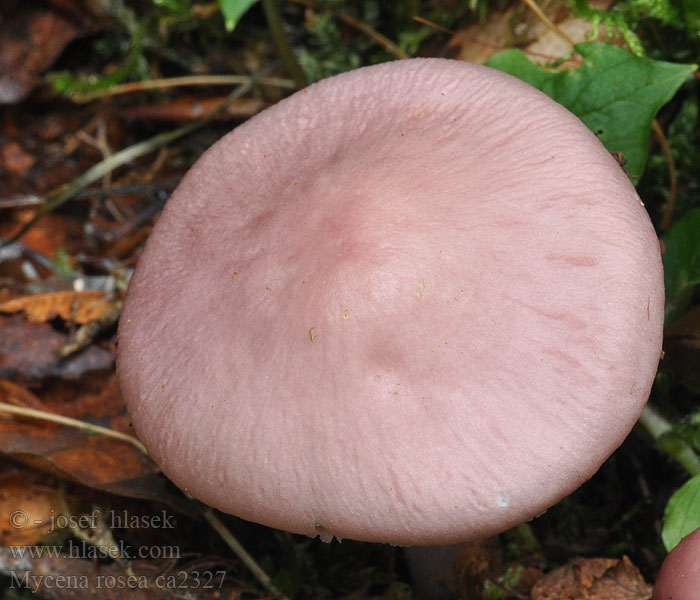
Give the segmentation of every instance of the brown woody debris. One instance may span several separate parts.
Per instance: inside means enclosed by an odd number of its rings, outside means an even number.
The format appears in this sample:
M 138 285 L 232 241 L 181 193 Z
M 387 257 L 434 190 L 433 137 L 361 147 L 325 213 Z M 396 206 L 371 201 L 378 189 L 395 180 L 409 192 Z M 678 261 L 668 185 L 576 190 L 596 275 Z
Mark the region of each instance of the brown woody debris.
M 647 584 L 639 571 L 626 556 L 621 559 L 595 558 L 576 558 L 566 565 L 544 576 L 532 589 L 531 594 L 532 600 L 650 600 L 652 593 L 652 586 Z

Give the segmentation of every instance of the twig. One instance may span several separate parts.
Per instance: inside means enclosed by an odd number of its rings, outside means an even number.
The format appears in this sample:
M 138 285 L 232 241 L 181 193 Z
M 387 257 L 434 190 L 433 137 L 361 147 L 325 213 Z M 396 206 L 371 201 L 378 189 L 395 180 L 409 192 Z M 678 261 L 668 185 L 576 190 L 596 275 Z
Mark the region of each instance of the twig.
M 269 30 L 272 36 L 279 55 L 282 60 L 287 71 L 294 81 L 298 89 L 308 86 L 308 81 L 297 60 L 283 27 L 282 19 L 277 2 L 277 0 L 262 0 L 262 4 Z
M 276 588 L 267 574 L 254 559 L 245 549 L 233 534 L 216 515 L 212 508 L 207 508 L 203 514 L 204 518 L 226 543 L 253 574 L 265 589 L 276 597 L 285 600 L 285 596 Z
M 58 349 L 58 356 L 64 358 L 92 344 L 97 336 L 102 332 L 111 327 L 118 321 L 122 308 L 123 302 L 118 300 L 103 314 L 96 321 L 91 321 L 81 326 L 70 334 L 68 341 Z
M 46 199 L 41 196 L 33 194 L 29 194 L 21 196 L 17 196 L 6 198 L 0 198 L 0 210 L 11 208 L 15 208 L 40 205 L 44 203 Z
M 651 126 L 663 153 L 667 165 L 669 176 L 669 192 L 664 212 L 659 227 L 661 231 L 666 231 L 669 229 L 676 202 L 677 188 L 677 177 L 675 163 L 665 135 L 658 121 L 654 119 Z
M 132 82 L 112 86 L 106 89 L 82 94 L 77 94 L 71 99 L 77 102 L 88 102 L 99 98 L 147 90 L 162 89 L 185 86 L 200 86 L 239 85 L 247 83 L 250 78 L 246 76 L 236 75 L 200 75 L 196 76 L 188 76 Z M 291 79 L 276 77 L 265 77 L 258 80 L 260 84 L 289 89 L 296 89 L 295 83 Z
M 47 202 L 40 208 L 32 219 L 26 224 L 11 238 L 0 243 L 0 248 L 17 240 L 46 215 L 62 205 L 73 197 L 76 193 L 115 169 L 154 150 L 172 142 L 177 139 L 195 131 L 212 121 L 216 115 L 227 107 L 236 99 L 248 92 L 260 79 L 264 75 L 276 68 L 278 64 L 273 64 L 250 77 L 246 83 L 239 86 L 217 107 L 201 119 L 197 121 L 170 131 L 159 134 L 147 140 L 137 143 L 118 152 L 90 168 L 71 182 L 52 191 L 47 197 Z
M 312 0 L 289 0 L 292 2 L 317 10 L 329 10 L 332 15 L 371 38 L 393 55 L 400 59 L 409 58 L 409 55 L 388 38 L 376 30 L 359 19 L 345 12 L 318 6 L 318 4 Z
M 74 536 L 84 542 L 105 551 L 125 572 L 130 577 L 135 577 L 130 558 L 122 552 L 114 537 L 112 530 L 106 521 L 104 511 L 94 505 L 92 514 L 95 519 L 90 521 L 87 527 L 80 526 L 80 519 L 74 518 L 74 513 L 68 504 L 65 492 L 65 486 L 61 485 L 59 489 L 59 499 L 61 507 L 61 514 L 65 516 L 68 527 Z
M 545 25 L 549 29 L 568 44 L 573 50 L 575 44 L 556 24 L 551 21 L 534 0 L 523 0 L 523 1 Z
M 417 22 L 422 25 L 424 25 L 436 30 L 453 36 L 457 34 L 455 30 L 445 27 L 434 22 L 419 16 L 413 16 L 413 20 Z M 488 47 L 502 50 L 506 48 L 486 43 L 483 43 Z
M 81 130 L 77 132 L 76 137 L 81 141 L 91 146 L 99 151 L 102 155 L 103 159 L 108 159 L 113 153 L 107 139 L 105 118 L 98 117 L 95 122 L 95 132 L 94 136 L 90 135 L 87 131 Z M 111 172 L 105 174 L 102 184 L 103 189 L 109 189 L 111 186 Z
M 144 454 L 149 456 L 145 447 L 136 437 L 83 421 L 44 411 L 0 402 L 0 411 L 20 416 L 43 420 L 79 429 L 89 433 L 100 434 L 115 438 L 132 444 Z M 220 521 L 211 508 L 207 508 L 202 515 L 258 580 L 265 589 L 282 600 L 286 600 L 284 595 L 279 592 L 272 583 L 270 578 L 224 524 Z
M 682 440 L 677 440 L 677 443 L 671 444 L 664 444 L 660 437 L 672 430 L 672 425 L 659 413 L 647 403 L 638 421 L 657 442 L 663 451 L 670 455 L 686 469 L 691 476 L 700 475 L 700 459 L 694 450 L 686 443 Z
M 57 268 L 53 261 L 47 256 L 33 249 L 18 241 L 12 242 L 9 241 L 5 242 L 0 236 L 0 262 L 11 257 L 14 258 L 21 256 L 27 256 L 54 274 L 57 274 Z
M 0 401 L 0 412 L 4 412 L 30 418 L 48 421 L 67 426 L 76 428 L 88 433 L 99 434 L 115 438 L 130 443 L 146 455 L 149 455 L 144 445 L 136 437 L 107 428 L 83 421 L 37 409 L 17 406 Z

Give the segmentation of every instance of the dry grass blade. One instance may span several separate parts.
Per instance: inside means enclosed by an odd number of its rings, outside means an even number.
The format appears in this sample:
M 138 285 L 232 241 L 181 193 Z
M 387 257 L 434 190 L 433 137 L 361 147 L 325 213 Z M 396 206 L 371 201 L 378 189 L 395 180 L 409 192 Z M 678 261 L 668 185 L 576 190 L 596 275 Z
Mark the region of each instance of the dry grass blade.
M 574 48 L 575 44 L 556 24 L 551 21 L 534 0 L 522 0 L 537 16 L 544 24 L 548 28 L 554 33 L 568 44 L 572 48 Z
M 669 176 L 669 192 L 664 212 L 659 225 L 660 230 L 665 232 L 670 228 L 672 216 L 675 208 L 677 189 L 677 176 L 674 159 L 666 137 L 658 121 L 655 118 L 652 122 L 652 131 L 654 132 L 663 154 L 667 165 Z
M 187 86 L 218 86 L 245 85 L 251 78 L 240 75 L 196 75 L 132 82 L 113 86 L 107 89 L 85 94 L 75 95 L 72 100 L 79 103 L 88 102 L 99 98 L 137 92 L 147 90 L 164 89 Z M 259 80 L 259 84 L 288 89 L 296 89 L 295 83 L 290 79 L 278 77 L 264 77 Z
M 48 421 L 67 426 L 76 428 L 88 433 L 104 435 L 118 439 L 129 443 L 133 445 L 146 455 L 149 456 L 145 447 L 137 438 L 114 430 L 76 419 L 40 410 L 24 407 L 16 406 L 8 403 L 0 402 L 0 412 L 8 413 L 24 417 Z
M 265 589 L 281 600 L 287 599 L 274 585 L 268 575 L 245 549 L 237 539 L 217 516 L 210 507 L 203 514 L 205 519 L 233 551 L 236 555 L 248 568 L 258 580 Z

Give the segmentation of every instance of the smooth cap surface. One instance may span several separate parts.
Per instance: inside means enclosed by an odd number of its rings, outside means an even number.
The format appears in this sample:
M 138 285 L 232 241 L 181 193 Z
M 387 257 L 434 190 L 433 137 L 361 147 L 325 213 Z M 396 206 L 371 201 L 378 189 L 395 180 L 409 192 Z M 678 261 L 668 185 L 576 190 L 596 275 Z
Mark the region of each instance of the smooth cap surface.
M 700 528 L 684 537 L 681 541 L 671 552 L 664 561 L 657 577 L 654 589 L 653 600 L 697 600 L 700 595 Z
M 443 544 L 487 536 L 539 514 L 590 477 L 628 434 L 646 402 L 660 354 L 663 313 L 663 280 L 658 241 L 633 186 L 613 158 L 578 119 L 537 90 L 508 75 L 481 66 L 439 59 L 413 59 L 361 69 L 314 84 L 246 122 L 209 149 L 184 178 L 159 220 L 135 271 L 120 323 L 118 375 L 136 431 L 166 475 L 196 498 L 243 518 L 298 533 L 404 544 Z

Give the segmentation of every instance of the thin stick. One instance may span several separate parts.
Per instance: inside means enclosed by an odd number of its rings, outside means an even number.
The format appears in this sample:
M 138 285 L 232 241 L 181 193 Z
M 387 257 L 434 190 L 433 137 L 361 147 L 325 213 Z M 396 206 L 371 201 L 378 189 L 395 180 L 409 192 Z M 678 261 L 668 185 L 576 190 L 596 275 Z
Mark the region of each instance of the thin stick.
M 4 209 L 40 205 L 45 202 L 45 198 L 34 194 L 29 194 L 25 195 L 6 198 L 0 198 L 0 209 Z
M 338 18 L 374 40 L 388 51 L 400 59 L 405 59 L 410 56 L 397 45 L 388 38 L 376 30 L 359 19 L 347 13 L 334 10 L 331 12 Z
M 556 24 L 551 21 L 534 0 L 522 0 L 549 29 L 568 44 L 573 50 L 575 44 Z
M 669 176 L 669 193 L 663 215 L 659 227 L 661 231 L 666 231 L 669 229 L 676 202 L 677 188 L 677 174 L 673 157 L 665 135 L 658 121 L 654 119 L 651 126 L 663 153 L 667 165 Z
M 306 87 L 308 85 L 308 81 L 297 60 L 283 27 L 282 19 L 277 2 L 277 0 L 262 0 L 262 4 L 269 30 L 272 36 L 279 55 L 287 71 L 292 78 L 299 89 Z
M 249 553 L 245 549 L 233 534 L 216 515 L 212 508 L 207 508 L 203 514 L 204 518 L 227 544 L 258 580 L 265 589 L 276 597 L 281 599 L 286 598 L 274 585 L 268 575 Z
M 46 215 L 62 205 L 73 197 L 78 192 L 115 169 L 125 164 L 173 141 L 197 130 L 210 122 L 220 112 L 230 105 L 233 101 L 246 93 L 258 82 L 261 77 L 276 68 L 277 64 L 273 64 L 248 78 L 247 82 L 238 87 L 217 107 L 200 120 L 164 133 L 158 134 L 148 139 L 128 147 L 112 155 L 89 169 L 69 183 L 54 190 L 47 197 L 47 202 L 40 208 L 32 219 L 26 224 L 11 238 L 0 243 L 1 248 L 17 240 Z
M 393 55 L 400 59 L 409 58 L 409 55 L 388 38 L 376 30 L 359 19 L 345 12 L 332 9 L 327 9 L 310 0 L 289 0 L 295 3 L 318 10 L 329 10 L 332 15 L 371 38 Z
M 90 423 L 41 410 L 25 407 L 21 407 L 6 403 L 0 401 L 0 411 L 20 416 L 52 422 L 63 425 L 76 428 L 88 433 L 103 435 L 121 440 L 132 444 L 144 454 L 148 456 L 148 453 L 144 445 L 136 438 L 128 434 L 126 434 Z
M 47 421 L 79 429 L 88 433 L 103 435 L 121 440 L 132 444 L 144 454 L 149 456 L 145 446 L 135 437 L 114 430 L 76 419 L 26 407 L 21 407 L 6 403 L 0 401 L 0 411 L 24 417 Z M 275 587 L 266 573 L 240 543 L 225 525 L 220 521 L 211 508 L 207 508 L 203 513 L 204 517 L 218 534 L 227 544 L 258 580 L 265 589 L 279 598 L 285 598 Z
M 686 469 L 691 476 L 700 475 L 700 459 L 697 454 L 688 444 L 678 439 L 677 443 L 669 444 L 659 443 L 660 448 L 670 455 Z M 672 429 L 672 425 L 659 413 L 647 403 L 638 421 L 646 430 L 658 443 L 662 435 L 668 432 Z
M 136 92 L 145 90 L 162 89 L 185 86 L 200 86 L 239 85 L 247 83 L 250 77 L 241 75 L 197 75 L 139 81 L 112 86 L 106 89 L 83 94 L 77 94 L 71 99 L 77 102 L 88 102 L 99 98 Z M 295 84 L 291 79 L 276 77 L 264 77 L 259 80 L 259 84 L 289 89 L 297 89 Z
M 436 30 L 453 36 L 457 34 L 457 31 L 440 25 L 436 23 L 422 17 L 418 16 L 413 16 L 413 20 L 421 24 L 432 28 Z M 498 46 L 484 43 L 489 47 L 503 50 L 504 48 Z

